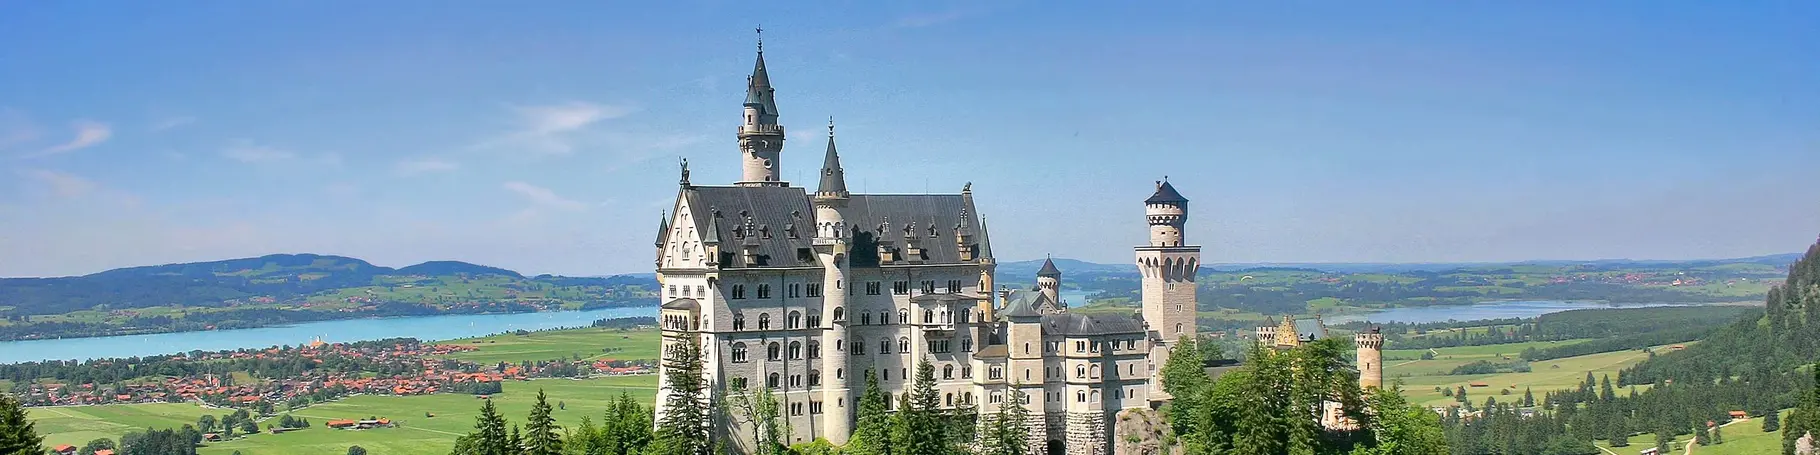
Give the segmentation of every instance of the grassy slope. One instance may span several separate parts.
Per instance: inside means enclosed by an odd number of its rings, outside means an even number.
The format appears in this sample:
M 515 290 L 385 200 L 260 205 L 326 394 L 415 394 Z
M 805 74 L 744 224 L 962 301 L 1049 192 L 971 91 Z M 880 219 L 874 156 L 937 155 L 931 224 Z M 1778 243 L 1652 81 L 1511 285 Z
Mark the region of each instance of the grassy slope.
M 1760 419 L 1754 418 L 1735 422 L 1723 427 L 1724 444 L 1695 447 L 1694 453 L 1698 455 L 1770 455 L 1782 453 L 1782 432 L 1762 432 Z M 1624 455 L 1635 454 L 1646 448 L 1653 447 L 1655 440 L 1653 432 L 1629 437 L 1627 447 L 1611 448 L 1607 441 L 1595 441 L 1595 445 L 1604 450 Z M 1681 435 L 1674 440 L 1675 454 L 1685 453 L 1686 444 L 1692 440 L 1692 435 Z M 1788 411 L 1784 410 L 1782 417 L 1786 417 Z
M 1639 351 L 1623 351 L 1594 354 L 1532 363 L 1533 372 L 1525 373 L 1504 373 L 1485 375 L 1446 375 L 1453 367 L 1479 360 L 1501 361 L 1502 356 L 1514 357 L 1525 348 L 1545 343 L 1518 343 L 1514 344 L 1435 349 L 1439 354 L 1435 360 L 1389 360 L 1396 358 L 1412 358 L 1415 351 L 1390 351 L 1386 353 L 1386 381 L 1402 381 L 1404 390 L 1413 402 L 1433 406 L 1455 405 L 1454 398 L 1444 396 L 1435 388 L 1442 387 L 1450 389 L 1473 382 L 1486 382 L 1490 387 L 1476 388 L 1468 387 L 1468 396 L 1476 406 L 1482 403 L 1487 396 L 1495 396 L 1502 402 L 1520 400 L 1525 388 L 1533 389 L 1538 401 L 1544 391 L 1574 388 L 1591 371 L 1595 377 L 1609 375 L 1616 376 L 1617 370 L 1644 360 L 1648 355 Z M 1510 390 L 1509 396 L 1501 394 L 1501 390 Z
M 526 360 L 551 360 L 579 356 L 585 359 L 655 359 L 657 355 L 659 333 L 654 330 L 641 330 L 631 331 L 589 328 L 583 329 L 532 333 L 524 336 L 512 335 L 498 335 L 480 338 L 445 341 L 439 344 L 456 344 L 477 346 L 481 350 L 451 354 L 447 357 L 480 363 L 515 362 Z
M 193 424 L 204 414 L 226 414 L 230 412 L 219 410 L 208 410 L 193 404 L 153 404 L 28 408 L 28 415 L 34 422 L 36 431 L 45 437 L 44 443 L 48 448 L 61 444 L 82 445 L 91 440 L 104 437 L 114 439 L 130 430 L 148 428 L 174 428 L 186 424 Z

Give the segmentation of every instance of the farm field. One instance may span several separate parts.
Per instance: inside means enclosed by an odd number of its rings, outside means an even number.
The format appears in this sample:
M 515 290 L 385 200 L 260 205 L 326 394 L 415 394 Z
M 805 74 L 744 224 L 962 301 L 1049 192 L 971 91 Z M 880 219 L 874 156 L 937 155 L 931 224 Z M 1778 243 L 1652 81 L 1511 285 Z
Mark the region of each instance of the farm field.
M 1781 432 L 1762 432 L 1760 417 L 1732 422 L 1722 428 L 1724 444 L 1694 447 L 1693 453 L 1700 455 L 1756 455 L 1779 454 L 1782 448 Z M 1595 441 L 1594 445 L 1609 454 L 1631 455 L 1654 446 L 1655 436 L 1652 432 L 1629 437 L 1629 446 L 1613 448 L 1604 440 Z M 1681 435 L 1675 439 L 1673 446 L 1676 454 L 1686 453 L 1686 445 L 1692 441 L 1692 435 Z M 1785 419 L 1789 411 L 1785 410 L 1782 415 Z
M 532 332 L 526 335 L 503 334 L 477 338 L 441 341 L 436 344 L 477 346 L 479 350 L 449 354 L 447 358 L 485 363 L 549 360 L 579 357 L 589 360 L 602 358 L 624 360 L 657 359 L 660 332 L 654 329 L 636 330 L 585 328 L 581 329 L 541 332 Z
M 482 402 L 469 394 L 439 394 L 411 396 L 358 396 L 293 411 L 289 414 L 310 420 L 311 428 L 280 434 L 258 434 L 234 440 L 208 444 L 198 449 L 203 455 L 229 455 L 237 451 L 245 455 L 315 455 L 344 453 L 349 445 L 359 445 L 374 454 L 437 455 L 447 454 L 455 439 L 471 429 Z M 147 428 L 174 428 L 193 423 L 203 414 L 226 414 L 231 411 L 205 408 L 188 403 L 29 408 L 29 414 L 48 447 L 63 444 L 81 445 L 90 440 L 104 437 L 116 440 L 128 431 Z M 563 403 L 554 413 L 559 425 L 575 425 L 584 414 L 598 421 L 607 404 L 626 392 L 643 404 L 654 401 L 657 383 L 657 375 L 603 377 L 584 380 L 544 379 L 503 383 L 504 392 L 491 398 L 510 423 L 522 424 L 540 388 L 544 390 L 552 404 Z M 386 417 L 398 422 L 398 427 L 366 430 L 333 430 L 322 425 L 329 420 L 363 418 L 371 416 Z
M 1441 394 L 1440 390 L 1466 386 L 1469 398 L 1476 404 L 1482 403 L 1486 397 L 1497 397 L 1501 401 L 1520 400 L 1526 388 L 1532 390 L 1538 400 L 1544 391 L 1574 388 L 1590 372 L 1596 377 L 1607 375 L 1616 376 L 1619 369 L 1640 362 L 1648 357 L 1647 353 L 1635 350 L 1600 353 L 1531 363 L 1532 372 L 1470 375 L 1447 375 L 1454 367 L 1481 360 L 1501 362 L 1517 359 L 1517 354 L 1529 347 L 1572 342 L 1566 341 L 1551 343 L 1545 342 L 1447 348 L 1438 348 L 1435 360 L 1419 360 L 1419 351 L 1386 351 L 1386 382 L 1401 382 L 1405 392 L 1412 402 L 1430 406 L 1445 406 L 1455 404 L 1455 399 Z M 1473 382 L 1485 383 L 1488 387 L 1470 387 Z

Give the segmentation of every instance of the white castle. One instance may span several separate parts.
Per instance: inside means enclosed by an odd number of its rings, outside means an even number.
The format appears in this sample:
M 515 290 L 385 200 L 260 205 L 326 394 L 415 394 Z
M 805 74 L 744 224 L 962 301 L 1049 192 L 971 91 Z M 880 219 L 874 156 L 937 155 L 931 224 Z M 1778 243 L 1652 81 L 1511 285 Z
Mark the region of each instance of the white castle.
M 1195 280 L 1201 249 L 1184 241 L 1188 202 L 1168 181 L 1159 181 L 1144 203 L 1149 242 L 1134 249 L 1142 278 L 1142 309 L 1137 314 L 1090 316 L 1071 312 L 1059 296 L 1062 275 L 1052 262 L 1045 262 L 1033 289 L 999 290 L 995 288 L 995 260 L 969 184 L 954 194 L 856 194 L 848 191 L 831 124 L 818 187 L 812 192 L 779 180 L 785 136 L 761 49 L 750 79 L 737 136 L 744 178 L 728 186 L 691 184 L 685 161 L 673 212 L 662 220 L 655 245 L 665 344 L 699 336 L 713 401 L 760 387 L 772 389 L 782 404 L 793 444 L 823 437 L 837 445 L 848 442 L 867 370 L 874 371 L 889 394 L 907 392 L 918 362 L 932 361 L 943 407 L 975 407 L 984 414 L 1004 405 L 1022 405 L 1030 410 L 1032 453 L 1103 454 L 1112 452 L 1114 416 L 1123 409 L 1152 409 L 1168 398 L 1155 377 L 1178 339 L 1195 335 Z M 733 451 L 753 453 L 746 425 L 721 425 Z M 1005 403 L 1015 386 L 1027 397 L 1024 403 Z M 657 413 L 664 414 L 664 391 L 660 390 Z

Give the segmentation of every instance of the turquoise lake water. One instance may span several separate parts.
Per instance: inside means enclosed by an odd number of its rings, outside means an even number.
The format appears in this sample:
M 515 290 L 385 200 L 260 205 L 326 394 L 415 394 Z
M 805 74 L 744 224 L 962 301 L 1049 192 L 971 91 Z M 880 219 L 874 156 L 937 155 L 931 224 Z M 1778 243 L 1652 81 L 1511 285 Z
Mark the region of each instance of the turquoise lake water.
M 1369 313 L 1328 316 L 1322 318 L 1329 324 L 1340 324 L 1357 321 L 1421 323 L 1513 318 L 1532 318 L 1546 314 L 1579 309 L 1656 307 L 1665 306 L 1686 306 L 1690 304 L 1654 303 L 1632 304 L 1617 304 L 1589 301 L 1496 301 L 1466 305 L 1395 308 Z
M 463 338 L 515 330 L 534 330 L 563 327 L 588 326 L 593 320 L 634 316 L 657 316 L 656 306 L 579 311 L 503 314 L 452 315 L 324 321 L 292 325 L 232 330 L 186 332 L 141 335 L 35 340 L 0 342 L 0 364 L 44 360 L 79 360 L 166 354 L 199 350 L 209 351 L 305 344 L 318 337 L 327 342 L 346 342 L 401 337 L 435 340 Z

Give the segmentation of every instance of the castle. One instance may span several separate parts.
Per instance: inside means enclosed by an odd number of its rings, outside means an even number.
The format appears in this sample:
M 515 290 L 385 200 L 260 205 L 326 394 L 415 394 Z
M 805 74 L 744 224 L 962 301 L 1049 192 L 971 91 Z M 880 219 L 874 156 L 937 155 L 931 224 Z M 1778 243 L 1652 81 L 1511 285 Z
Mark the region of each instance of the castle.
M 907 392 L 917 363 L 932 362 L 942 405 L 995 413 L 1000 405 L 1024 405 L 1033 417 L 1029 423 L 1032 453 L 1099 454 L 1112 452 L 1114 417 L 1122 410 L 1152 409 L 1168 399 L 1156 376 L 1178 339 L 1195 336 L 1196 282 L 1201 247 L 1185 243 L 1188 202 L 1168 181 L 1159 181 L 1143 204 L 1149 239 L 1134 251 L 1142 275 L 1141 310 L 1131 315 L 1088 315 L 1071 312 L 1059 295 L 1063 273 L 1046 260 L 1032 289 L 999 289 L 995 282 L 996 264 L 985 219 L 979 215 L 970 183 L 951 194 L 857 194 L 849 190 L 831 124 L 817 184 L 813 191 L 780 180 L 785 134 L 761 46 L 749 80 L 737 137 L 743 177 L 730 185 L 694 185 L 685 160 L 673 209 L 660 222 L 655 248 L 665 349 L 688 340 L 700 343 L 712 401 L 764 387 L 779 397 L 791 444 L 821 438 L 844 445 L 853 429 L 866 371 L 875 372 L 888 394 Z M 717 428 L 736 452 L 753 453 L 748 426 L 727 424 Z M 1007 403 L 1012 387 L 1023 392 L 1023 403 Z M 657 413 L 663 416 L 666 390 L 660 388 Z
M 1326 327 L 1319 314 L 1312 320 L 1299 320 L 1286 314 L 1280 324 L 1274 325 L 1267 324 L 1256 329 L 1256 341 L 1262 346 L 1280 351 L 1294 348 L 1299 345 L 1328 337 Z M 1382 348 L 1384 340 L 1379 328 L 1374 327 L 1354 335 L 1354 343 L 1356 351 L 1356 365 L 1360 389 L 1381 388 L 1383 383 Z M 1324 403 L 1321 419 L 1323 425 L 1332 429 L 1351 428 L 1356 425 L 1345 417 L 1337 402 Z

